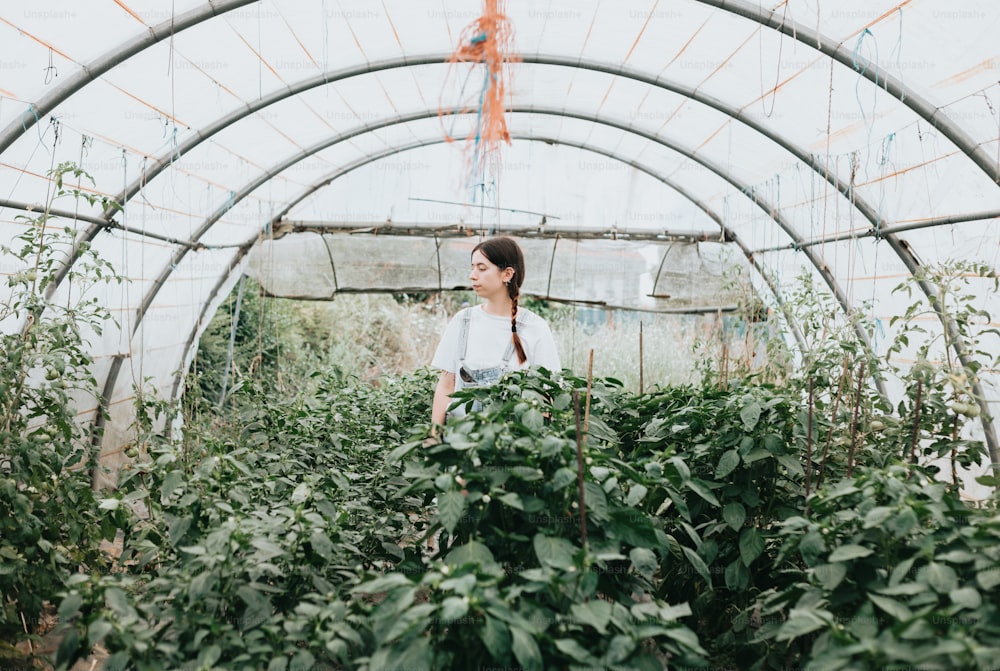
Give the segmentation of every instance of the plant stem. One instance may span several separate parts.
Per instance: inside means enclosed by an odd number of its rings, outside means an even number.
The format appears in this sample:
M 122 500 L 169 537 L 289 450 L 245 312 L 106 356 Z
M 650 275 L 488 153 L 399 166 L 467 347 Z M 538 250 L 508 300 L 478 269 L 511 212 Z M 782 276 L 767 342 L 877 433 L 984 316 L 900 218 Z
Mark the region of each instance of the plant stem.
M 805 493 L 808 500 L 811 489 L 812 453 L 813 414 L 814 412 L 813 402 L 814 404 L 814 379 L 810 375 L 808 386 L 808 417 L 806 430 L 807 434 L 806 475 Z M 808 502 L 806 508 L 808 510 Z
M 583 431 L 584 435 L 589 434 L 589 424 L 591 397 L 593 374 L 593 368 L 594 350 L 590 348 L 588 371 L 587 378 L 586 397 L 584 418 Z
M 913 434 L 911 442 L 910 457 L 911 463 L 916 463 L 916 448 L 918 435 L 922 395 L 922 379 L 917 379 L 917 385 L 913 429 Z
M 840 401 L 847 376 L 848 370 L 849 359 L 845 357 L 841 376 L 837 391 L 832 408 L 830 424 L 823 451 L 819 473 L 817 479 L 817 488 L 820 487 L 824 473 L 829 447 L 831 442 Z

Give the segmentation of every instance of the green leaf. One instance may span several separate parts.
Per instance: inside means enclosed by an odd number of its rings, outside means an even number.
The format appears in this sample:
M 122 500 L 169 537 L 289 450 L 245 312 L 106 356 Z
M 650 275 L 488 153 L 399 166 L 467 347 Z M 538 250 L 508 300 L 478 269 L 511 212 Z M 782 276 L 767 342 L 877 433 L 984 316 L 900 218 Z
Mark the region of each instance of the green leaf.
M 171 547 L 176 547 L 178 543 L 182 540 L 191 526 L 193 521 L 193 517 L 174 517 L 170 523 L 168 529 L 168 539 Z
M 420 441 L 413 441 L 399 446 L 391 451 L 386 457 L 387 463 L 393 464 L 398 462 L 418 446 L 422 444 Z
M 982 604 L 982 597 L 977 589 L 970 587 L 954 589 L 948 594 L 953 603 L 963 608 L 974 610 L 979 608 Z
M 83 598 L 79 593 L 73 592 L 62 600 L 58 609 L 58 618 L 60 622 L 66 622 L 77 614 L 81 605 L 83 604 Z
M 397 587 L 412 586 L 413 583 L 403 573 L 387 573 L 371 580 L 365 581 L 358 584 L 351 589 L 352 594 L 359 594 L 374 595 L 390 591 Z
M 752 562 L 763 552 L 765 545 L 764 541 L 759 532 L 756 528 L 746 528 L 741 532 L 739 542 L 739 550 L 741 559 L 744 565 L 749 567 Z
M 735 592 L 741 592 L 745 590 L 749 584 L 749 571 L 740 558 L 731 562 L 726 568 L 724 574 L 725 582 L 728 589 Z
M 868 592 L 868 598 L 880 609 L 892 617 L 901 622 L 908 622 L 913 616 L 911 612 L 905 605 L 893 599 Z
M 247 607 L 240 615 L 238 622 L 239 629 L 245 632 L 267 623 L 271 620 L 272 608 L 270 601 L 264 594 L 248 585 L 243 585 L 237 591 L 237 595 L 243 600 Z
M 721 479 L 730 474 L 740 464 L 740 457 L 737 450 L 733 449 L 725 452 L 720 459 L 715 470 L 715 479 Z
M 75 659 L 80 646 L 80 642 L 79 635 L 75 627 L 68 629 L 58 647 L 56 657 L 57 666 L 65 668 L 71 661 Z
M 552 491 L 558 491 L 570 484 L 576 482 L 578 473 L 566 467 L 560 467 L 553 475 L 550 484 Z
M 831 553 L 828 559 L 832 562 L 846 561 L 866 557 L 874 553 L 872 549 L 854 544 L 847 544 L 838 547 Z
M 574 566 L 573 558 L 578 548 L 567 540 L 562 538 L 547 536 L 543 534 L 535 534 L 533 544 L 536 555 L 541 564 L 564 570 Z
M 776 635 L 776 641 L 782 641 L 792 640 L 810 633 L 827 626 L 826 622 L 814 613 L 808 610 L 792 608 L 788 618 L 789 619 L 780 626 Z
M 743 456 L 743 460 L 748 465 L 758 461 L 774 457 L 773 453 L 762 447 L 755 447 Z
M 931 562 L 918 573 L 918 578 L 931 586 L 934 590 L 940 594 L 949 593 L 958 588 L 958 576 L 954 569 L 950 566 L 937 562 Z
M 685 602 L 680 604 L 664 606 L 658 610 L 659 618 L 664 622 L 672 622 L 678 619 L 692 615 L 692 611 L 690 605 Z
M 716 506 L 720 505 L 719 501 L 704 481 L 697 479 L 690 479 L 685 484 L 695 493 L 708 502 Z
M 804 469 L 800 460 L 796 456 L 789 454 L 774 455 L 778 462 L 793 476 L 800 476 L 804 475 Z
M 183 482 L 185 477 L 183 472 L 176 470 L 167 474 L 164 478 L 161 487 L 161 504 L 167 505 L 170 497 L 174 492 Z
M 694 569 L 705 582 L 707 587 L 710 589 L 713 587 L 711 577 L 707 565 L 698 553 L 686 546 L 682 546 L 683 552 Z
M 631 486 L 626 500 L 626 504 L 631 507 L 637 506 L 642 500 L 648 492 L 647 486 L 637 483 L 636 483 Z
M 310 544 L 315 552 L 324 560 L 329 560 L 333 557 L 334 547 L 332 542 L 325 532 L 321 529 L 314 529 L 310 537 Z
M 457 596 L 452 596 L 446 598 L 442 603 L 439 616 L 440 621 L 445 624 L 451 623 L 464 617 L 469 608 L 468 599 Z
M 491 616 L 486 616 L 483 627 L 478 632 L 480 638 L 483 642 L 490 654 L 495 659 L 502 659 L 506 658 L 511 648 L 511 644 L 512 632 L 505 623 Z
M 99 509 L 112 511 L 118 509 L 121 503 L 120 499 L 114 498 L 104 498 L 98 506 Z
M 834 563 L 814 567 L 813 571 L 816 578 L 825 590 L 832 591 L 840 584 L 847 573 L 847 566 L 843 563 Z
M 544 478 L 544 474 L 540 469 L 526 466 L 515 466 L 510 468 L 510 472 L 519 479 L 528 482 L 532 482 L 540 480 Z
M 313 654 L 307 650 L 302 650 L 298 651 L 291 661 L 288 667 L 289 671 L 310 671 L 316 667 L 315 662 L 315 658 Z
M 919 520 L 912 508 L 904 507 L 897 515 L 891 516 L 884 522 L 884 526 L 897 537 L 902 537 L 907 535 L 915 528 L 919 525 Z
M 524 505 L 520 496 L 517 493 L 509 492 L 496 497 L 501 502 L 507 506 L 519 510 L 524 510 Z
M 593 627 L 602 635 L 606 634 L 607 626 L 610 621 L 612 610 L 611 602 L 600 599 L 596 599 L 583 603 L 577 603 L 572 605 L 570 609 L 571 616 L 579 623 Z
M 459 491 L 453 490 L 439 493 L 438 497 L 438 515 L 442 524 L 449 534 L 453 533 L 465 510 L 467 497 Z
M 524 671 L 543 671 L 544 668 L 541 653 L 533 636 L 528 632 L 516 626 L 512 626 L 509 631 L 512 635 L 512 650 L 516 659 Z
M 540 411 L 536 408 L 531 408 L 523 413 L 520 419 L 522 424 L 533 432 L 538 433 L 544 428 L 544 418 Z
M 222 648 L 216 645 L 211 645 L 206 648 L 202 648 L 201 652 L 198 656 L 198 669 L 208 669 L 212 668 L 222 655 Z
M 469 541 L 471 542 L 456 547 L 451 550 L 446 557 L 446 563 L 452 566 L 460 566 L 470 564 L 478 564 L 480 567 L 488 569 L 497 567 L 496 560 L 487 546 L 476 541 Z
M 285 554 L 284 548 L 266 538 L 260 537 L 251 539 L 251 545 L 257 549 L 259 558 L 266 561 Z
M 629 553 L 629 558 L 638 573 L 648 579 L 652 579 L 658 567 L 656 555 L 650 550 L 646 548 L 635 547 Z
M 909 573 L 915 561 L 916 557 L 915 556 L 904 560 L 897 564 L 892 571 L 889 581 L 889 585 L 895 585 L 901 582 Z
M 636 642 L 629 636 L 619 634 L 613 637 L 609 645 L 603 660 L 605 667 L 612 666 L 616 666 L 625 661 L 634 651 L 636 647 Z
M 583 664 L 595 666 L 599 663 L 597 659 L 574 639 L 558 639 L 553 642 L 557 648 L 572 659 Z
M 966 563 L 974 561 L 978 558 L 978 554 L 964 550 L 954 550 L 937 555 L 937 560 L 952 563 Z
M 587 509 L 587 517 L 599 521 L 608 521 L 608 509 L 607 496 L 601 487 L 597 483 L 590 481 L 584 482 L 584 498 Z
M 727 525 L 735 531 L 739 531 L 742 527 L 746 518 L 746 512 L 744 506 L 738 502 L 732 502 L 723 507 L 722 516 Z
M 752 431 L 757 424 L 762 413 L 762 409 L 759 403 L 751 399 L 750 402 L 743 406 L 740 411 L 740 417 L 743 422 L 745 431 Z
M 891 508 L 883 506 L 879 506 L 869 510 L 864 519 L 864 528 L 867 529 L 881 526 L 885 520 L 891 516 L 895 511 Z
M 113 628 L 112 623 L 103 618 L 99 618 L 87 626 L 87 634 L 88 646 L 92 648 L 95 645 L 101 642 L 104 638 Z
M 826 550 L 826 545 L 821 533 L 817 530 L 812 530 L 803 535 L 799 543 L 799 551 L 806 564 L 812 566 Z
M 998 586 L 1000 586 L 1000 568 L 992 567 L 978 572 L 977 571 L 976 578 L 977 583 L 986 591 L 991 591 Z
M 105 590 L 105 598 L 108 604 L 118 617 L 124 619 L 128 617 L 135 612 L 125 592 L 119 588 L 115 587 L 111 587 Z
M 291 503 L 301 503 L 309 499 L 311 495 L 311 488 L 305 483 L 301 483 L 296 487 L 291 496 Z

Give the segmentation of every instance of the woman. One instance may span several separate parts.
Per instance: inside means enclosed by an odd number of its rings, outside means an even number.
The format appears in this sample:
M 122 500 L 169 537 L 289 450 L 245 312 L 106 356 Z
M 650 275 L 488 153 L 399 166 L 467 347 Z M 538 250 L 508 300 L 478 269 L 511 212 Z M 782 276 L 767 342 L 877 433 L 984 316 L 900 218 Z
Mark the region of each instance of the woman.
M 442 371 L 435 392 L 432 413 L 432 425 L 444 425 L 452 394 L 462 387 L 491 385 L 505 372 L 530 366 L 540 366 L 553 371 L 561 370 L 560 361 L 550 329 L 544 319 L 519 304 L 520 290 L 525 278 L 524 255 L 516 241 L 508 237 L 493 237 L 479 243 L 472 251 L 470 280 L 474 291 L 484 302 L 478 306 L 462 309 L 449 323 L 442 337 L 431 364 Z M 453 415 L 464 414 L 462 407 L 452 410 Z

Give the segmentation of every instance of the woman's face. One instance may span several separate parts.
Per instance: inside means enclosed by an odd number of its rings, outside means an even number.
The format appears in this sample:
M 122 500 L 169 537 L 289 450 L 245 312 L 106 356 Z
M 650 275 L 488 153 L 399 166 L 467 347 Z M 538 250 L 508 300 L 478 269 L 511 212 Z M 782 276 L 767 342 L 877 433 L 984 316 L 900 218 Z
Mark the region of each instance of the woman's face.
M 483 255 L 480 250 L 476 250 L 472 256 L 470 278 L 473 288 L 477 295 L 488 300 L 508 295 L 506 286 L 504 282 L 510 280 L 514 272 L 512 268 L 501 269 Z

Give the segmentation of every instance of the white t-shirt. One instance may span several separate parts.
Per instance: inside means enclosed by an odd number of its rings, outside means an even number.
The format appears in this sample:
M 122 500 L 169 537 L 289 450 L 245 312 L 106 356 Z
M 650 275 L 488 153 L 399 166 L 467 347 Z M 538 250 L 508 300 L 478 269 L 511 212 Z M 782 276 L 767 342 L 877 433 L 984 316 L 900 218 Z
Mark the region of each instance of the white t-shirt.
M 512 335 L 510 317 L 490 315 L 480 305 L 464 309 L 454 316 L 444 331 L 432 361 L 433 367 L 456 374 L 456 391 L 463 387 L 462 379 L 458 373 L 463 357 L 460 347 L 462 324 L 467 310 L 470 316 L 467 346 L 464 355 L 465 367 L 474 369 L 487 368 L 501 365 Z M 523 365 L 518 362 L 516 353 L 511 354 L 508 370 L 522 369 L 531 366 L 540 366 L 552 371 L 561 371 L 560 361 L 551 331 L 546 321 L 528 309 L 518 306 L 517 331 L 525 350 L 526 361 Z

